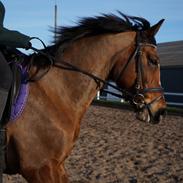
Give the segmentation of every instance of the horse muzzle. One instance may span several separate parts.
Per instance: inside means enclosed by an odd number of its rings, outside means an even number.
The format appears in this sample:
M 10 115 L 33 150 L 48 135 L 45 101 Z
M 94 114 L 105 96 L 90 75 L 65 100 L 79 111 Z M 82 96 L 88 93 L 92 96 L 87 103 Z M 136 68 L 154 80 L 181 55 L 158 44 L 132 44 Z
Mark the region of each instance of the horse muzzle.
M 165 108 L 157 109 L 159 110 L 154 113 L 147 108 L 148 107 L 144 107 L 142 108 L 138 110 L 137 110 L 136 114 L 136 118 L 141 121 L 146 122 L 153 124 L 157 124 L 162 121 L 163 117 L 164 118 L 166 114 L 166 110 Z
M 140 94 L 137 95 L 136 94 L 133 100 L 133 104 L 135 104 L 136 108 L 136 117 L 138 120 L 154 124 L 157 124 L 162 120 L 166 113 L 165 107 L 164 105 L 160 108 L 156 110 L 153 109 L 153 105 L 157 102 L 161 102 L 159 101 L 164 98 L 163 97 L 161 94 L 159 97 L 157 97 L 149 103 L 147 103 L 146 104 L 144 95 Z
M 159 109 L 156 113 L 152 115 L 150 123 L 154 124 L 158 124 L 160 122 L 165 118 L 166 114 L 166 109 L 164 108 L 160 108 L 162 109 Z

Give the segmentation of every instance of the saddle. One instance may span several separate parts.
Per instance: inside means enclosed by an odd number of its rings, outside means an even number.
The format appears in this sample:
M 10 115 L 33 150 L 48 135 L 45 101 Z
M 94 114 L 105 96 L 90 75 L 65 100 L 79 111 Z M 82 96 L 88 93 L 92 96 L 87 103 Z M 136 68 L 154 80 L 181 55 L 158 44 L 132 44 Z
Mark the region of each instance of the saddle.
M 15 119 L 17 114 L 15 114 L 17 111 L 16 105 L 18 101 L 18 100 L 22 100 L 22 98 L 20 98 L 22 87 L 23 80 L 25 79 L 25 73 L 23 73 L 23 67 L 21 63 L 23 63 L 24 60 L 27 55 L 24 54 L 17 50 L 6 50 L 2 50 L 2 51 L 6 59 L 10 64 L 9 63 L 12 72 L 13 78 L 12 85 L 9 94 L 6 106 L 4 111 L 3 118 L 2 123 L 3 121 L 3 125 L 7 124 L 8 121 L 13 120 Z M 16 107 L 16 112 L 15 110 Z M 20 101 L 19 102 L 20 104 Z

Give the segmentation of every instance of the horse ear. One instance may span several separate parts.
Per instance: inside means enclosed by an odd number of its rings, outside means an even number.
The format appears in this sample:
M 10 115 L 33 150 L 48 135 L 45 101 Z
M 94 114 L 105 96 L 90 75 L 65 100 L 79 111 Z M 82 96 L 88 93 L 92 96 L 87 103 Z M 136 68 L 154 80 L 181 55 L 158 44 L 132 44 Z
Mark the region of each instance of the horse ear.
M 165 19 L 161 19 L 158 23 L 154 25 L 148 30 L 147 29 L 147 33 L 150 34 L 148 35 L 154 37 L 159 30 L 161 26 Z

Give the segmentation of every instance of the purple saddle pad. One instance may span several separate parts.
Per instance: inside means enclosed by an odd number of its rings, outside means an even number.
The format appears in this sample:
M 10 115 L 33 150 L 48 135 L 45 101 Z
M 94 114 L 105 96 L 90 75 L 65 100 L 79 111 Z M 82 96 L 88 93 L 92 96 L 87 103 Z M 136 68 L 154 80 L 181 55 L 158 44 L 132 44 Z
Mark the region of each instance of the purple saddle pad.
M 20 67 L 21 73 L 21 84 L 20 88 L 19 93 L 16 100 L 12 106 L 11 110 L 11 114 L 10 119 L 12 121 L 16 120 L 22 113 L 25 107 L 27 100 L 29 92 L 29 85 L 27 81 L 27 78 L 28 74 L 26 68 L 22 68 L 22 66 L 21 65 L 17 65 Z

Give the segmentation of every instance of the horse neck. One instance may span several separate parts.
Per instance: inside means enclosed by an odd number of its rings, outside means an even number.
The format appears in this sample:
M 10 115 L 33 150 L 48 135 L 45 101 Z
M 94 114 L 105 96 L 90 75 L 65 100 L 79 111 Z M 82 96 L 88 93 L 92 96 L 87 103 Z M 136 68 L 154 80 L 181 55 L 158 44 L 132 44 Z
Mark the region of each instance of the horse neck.
M 134 40 L 135 35 L 132 31 L 131 33 L 121 33 L 114 35 L 97 36 L 88 38 L 84 38 L 73 43 L 69 48 L 64 51 L 64 55 L 58 53 L 56 57 L 57 62 L 61 62 L 62 59 L 76 66 L 81 69 L 86 71 L 104 80 L 107 78 L 114 63 L 112 63 L 112 59 L 116 53 L 125 48 Z M 57 88 L 61 88 L 56 92 L 60 92 L 60 96 L 64 96 L 63 103 L 73 109 L 73 113 L 81 114 L 82 116 L 96 95 L 97 91 L 97 83 L 91 78 L 83 74 L 76 72 L 65 70 L 61 70 L 57 68 L 54 68 L 55 72 L 56 78 L 59 78 L 57 82 Z

